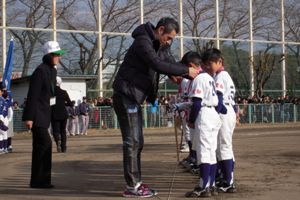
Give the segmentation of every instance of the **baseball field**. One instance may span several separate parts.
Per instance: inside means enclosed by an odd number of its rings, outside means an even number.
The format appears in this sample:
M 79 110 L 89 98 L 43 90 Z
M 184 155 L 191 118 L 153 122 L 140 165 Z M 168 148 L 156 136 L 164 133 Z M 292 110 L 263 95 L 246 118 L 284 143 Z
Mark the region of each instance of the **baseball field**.
M 52 184 L 56 185 L 54 189 L 33 189 L 29 188 L 31 157 L 31 133 L 18 133 L 13 140 L 14 153 L 0 155 L 0 200 L 27 200 L 32 199 L 37 200 L 50 199 L 61 200 L 76 199 L 80 200 L 91 199 L 104 200 L 125 199 L 121 196 L 125 185 L 123 177 L 122 156 L 122 146 L 119 130 L 89 130 L 88 136 L 80 136 L 68 137 L 68 146 L 67 153 L 57 153 L 53 142 Z M 236 128 L 234 135 L 234 149 L 236 161 L 235 170 L 235 180 L 237 187 L 237 192 L 232 194 L 220 194 L 209 199 L 225 199 L 242 200 L 246 199 L 255 200 L 290 200 L 299 199 L 300 195 L 300 123 L 290 123 L 288 124 L 262 125 L 242 125 Z M 145 144 L 142 156 L 142 175 L 145 183 L 158 190 L 159 195 L 151 199 L 183 199 L 186 192 L 192 190 L 198 181 L 198 177 L 187 172 L 177 164 L 174 131 L 173 127 L 163 129 L 148 129 L 144 131 Z M 180 153 L 180 159 L 184 158 L 186 154 Z

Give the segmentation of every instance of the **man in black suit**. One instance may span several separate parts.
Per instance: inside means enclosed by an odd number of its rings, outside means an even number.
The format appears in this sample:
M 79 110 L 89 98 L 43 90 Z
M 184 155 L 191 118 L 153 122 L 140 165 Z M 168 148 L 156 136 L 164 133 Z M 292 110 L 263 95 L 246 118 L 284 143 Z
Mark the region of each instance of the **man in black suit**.
M 31 175 L 30 187 L 35 188 L 51 188 L 55 187 L 51 183 L 52 150 L 52 142 L 48 130 L 51 118 L 51 111 L 50 106 L 56 103 L 55 94 L 56 76 L 57 72 L 55 67 L 59 62 L 61 57 L 64 53 L 64 51 L 60 49 L 59 44 L 55 41 L 49 41 L 44 44 L 44 50 L 43 63 L 36 68 L 31 77 L 27 96 L 27 100 L 23 115 L 23 120 L 27 126 L 32 132 L 33 143 Z
M 62 81 L 60 77 L 56 78 L 57 83 L 55 88 L 56 104 L 52 106 L 51 107 L 52 114 L 51 117 L 51 121 L 53 136 L 57 146 L 57 151 L 60 152 L 66 152 L 66 126 L 68 117 L 68 113 L 66 107 L 67 106 L 72 106 L 72 103 L 67 92 L 64 90 L 60 88 L 61 83 Z

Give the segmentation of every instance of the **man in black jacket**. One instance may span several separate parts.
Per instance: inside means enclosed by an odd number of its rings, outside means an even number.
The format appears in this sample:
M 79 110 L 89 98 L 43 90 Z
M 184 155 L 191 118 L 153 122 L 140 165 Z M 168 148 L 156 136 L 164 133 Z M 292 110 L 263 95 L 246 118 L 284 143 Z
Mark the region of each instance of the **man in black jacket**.
M 52 116 L 51 114 L 51 119 L 52 131 L 54 139 L 56 143 L 58 153 L 59 152 L 66 152 L 66 139 L 67 141 L 66 132 L 66 126 L 68 117 L 68 113 L 66 107 L 67 106 L 72 106 L 72 103 L 67 92 L 64 90 L 60 88 L 60 87 L 62 80 L 61 78 L 57 76 L 56 78 L 57 82 L 57 84 L 55 88 L 56 104 L 52 106 L 51 105 Z
M 150 22 L 139 26 L 133 31 L 132 35 L 134 41 L 126 54 L 123 62 L 117 74 L 113 84 L 114 93 L 113 96 L 113 105 L 118 118 L 122 134 L 123 144 L 123 160 L 124 174 L 127 185 L 126 189 L 122 195 L 126 197 L 148 197 L 158 194 L 153 190 L 146 185 L 142 184 L 141 171 L 141 153 L 144 141 L 143 138 L 141 105 L 146 99 L 153 104 L 157 93 L 159 78 L 156 74 L 161 73 L 169 75 L 182 76 L 189 76 L 193 78 L 197 75 L 197 71 L 180 64 L 172 62 L 168 54 L 166 46 L 170 46 L 179 29 L 179 25 L 174 19 L 166 17 L 161 19 L 155 28 Z
M 48 130 L 51 118 L 51 111 L 50 106 L 55 104 L 56 100 L 54 96 L 55 94 L 56 76 L 57 72 L 55 68 L 64 52 L 60 48 L 58 43 L 54 41 L 49 41 L 44 44 L 44 50 L 43 63 L 36 68 L 31 77 L 27 96 L 27 100 L 23 115 L 23 120 L 27 126 L 32 132 L 33 143 L 31 175 L 30 187 L 35 188 L 51 188 L 55 187 L 51 183 L 52 150 L 52 142 Z

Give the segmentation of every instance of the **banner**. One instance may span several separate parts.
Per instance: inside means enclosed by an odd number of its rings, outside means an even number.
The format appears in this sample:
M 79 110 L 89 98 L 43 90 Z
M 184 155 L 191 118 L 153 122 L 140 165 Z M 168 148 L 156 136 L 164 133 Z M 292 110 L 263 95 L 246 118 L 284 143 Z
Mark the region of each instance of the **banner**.
M 2 86 L 6 88 L 7 88 L 8 91 L 10 91 L 11 81 L 11 77 L 13 69 L 13 53 L 14 43 L 13 39 L 10 40 L 9 49 L 7 55 L 6 63 L 5 65 L 5 69 L 2 80 Z

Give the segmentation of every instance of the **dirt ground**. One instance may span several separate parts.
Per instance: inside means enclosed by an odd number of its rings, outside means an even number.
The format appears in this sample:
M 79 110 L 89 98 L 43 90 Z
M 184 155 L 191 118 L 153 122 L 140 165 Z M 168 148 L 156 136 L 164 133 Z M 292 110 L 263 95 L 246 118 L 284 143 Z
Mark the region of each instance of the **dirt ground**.
M 6 200 L 33 199 L 37 200 L 50 199 L 60 200 L 64 199 L 115 199 L 125 199 L 121 197 L 124 187 L 122 160 L 122 148 L 119 130 L 90 130 L 89 136 L 68 137 L 68 153 L 57 153 L 53 145 L 52 181 L 55 186 L 55 189 L 32 189 L 28 187 L 29 182 L 31 161 L 31 136 L 27 133 L 20 133 L 13 139 L 14 152 L 10 154 L 0 155 L 0 200 Z M 242 200 L 246 199 L 255 200 L 291 200 L 300 198 L 300 122 L 282 125 L 265 125 L 241 126 L 236 129 L 234 137 L 234 149 L 236 158 L 235 177 L 238 193 L 230 194 L 222 194 L 218 196 L 209 198 L 218 200 L 227 199 Z M 142 174 L 145 183 L 158 190 L 159 195 L 151 199 L 184 199 L 185 192 L 192 190 L 198 180 L 196 176 L 186 172 L 176 163 L 176 154 L 174 130 L 170 128 L 152 129 L 145 130 L 145 144 L 142 156 Z M 187 154 L 181 154 L 180 158 L 184 158 Z

